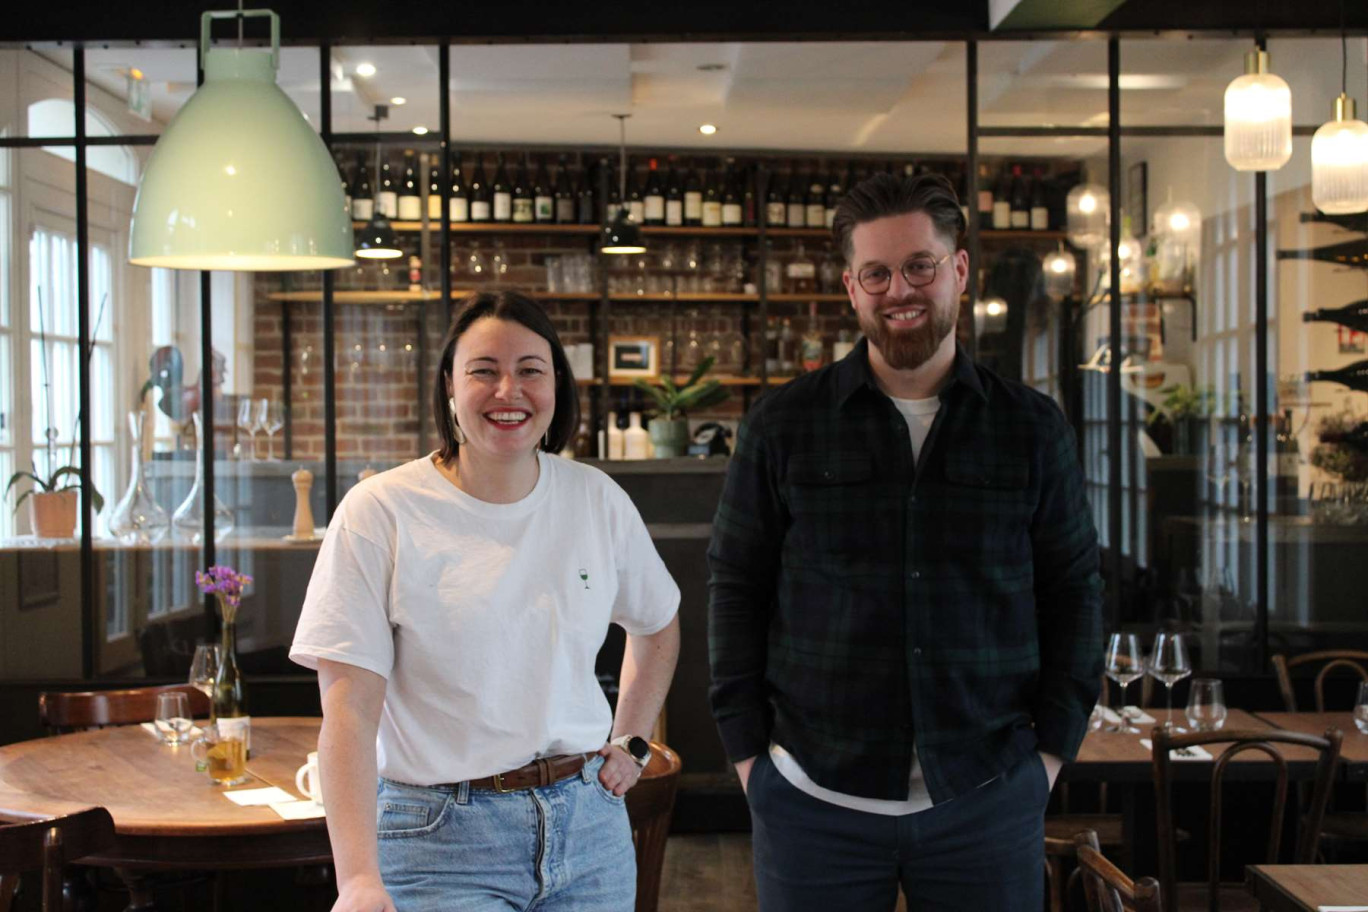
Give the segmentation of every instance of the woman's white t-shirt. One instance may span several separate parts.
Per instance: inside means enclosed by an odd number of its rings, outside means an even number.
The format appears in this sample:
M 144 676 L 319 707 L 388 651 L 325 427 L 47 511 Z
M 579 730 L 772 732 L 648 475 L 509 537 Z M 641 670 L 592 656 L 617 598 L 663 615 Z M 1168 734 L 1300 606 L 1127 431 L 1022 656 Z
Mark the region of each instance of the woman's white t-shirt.
M 377 739 L 378 772 L 383 777 L 420 786 L 462 781 L 517 768 L 538 757 L 600 749 L 611 732 L 611 710 L 594 675 L 595 658 L 612 621 L 632 635 L 648 635 L 664 628 L 676 614 L 680 595 L 631 499 L 608 476 L 594 468 L 542 452 L 538 482 L 527 496 L 512 504 L 488 504 L 460 491 L 425 457 L 367 479 L 346 494 L 330 524 L 315 565 L 290 654 L 293 661 L 316 670 L 319 658 L 361 667 L 388 679 Z

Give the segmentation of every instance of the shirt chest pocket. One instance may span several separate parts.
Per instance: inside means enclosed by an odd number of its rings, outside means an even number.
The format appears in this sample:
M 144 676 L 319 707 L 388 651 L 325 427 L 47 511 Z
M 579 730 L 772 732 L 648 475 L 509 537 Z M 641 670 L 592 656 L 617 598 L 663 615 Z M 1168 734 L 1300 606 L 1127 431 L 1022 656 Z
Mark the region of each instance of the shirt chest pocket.
M 881 547 L 898 539 L 891 538 L 898 501 L 875 480 L 873 463 L 868 453 L 796 454 L 789 459 L 785 477 L 785 486 L 792 523 L 785 546 L 819 557 L 841 554 L 871 556 Z
M 936 535 L 952 553 L 1002 561 L 1029 555 L 1029 528 L 1034 509 L 1034 502 L 1030 482 L 1030 463 L 1023 457 L 1003 455 L 993 457 L 969 459 L 952 459 L 945 464 L 941 515 L 944 520 Z

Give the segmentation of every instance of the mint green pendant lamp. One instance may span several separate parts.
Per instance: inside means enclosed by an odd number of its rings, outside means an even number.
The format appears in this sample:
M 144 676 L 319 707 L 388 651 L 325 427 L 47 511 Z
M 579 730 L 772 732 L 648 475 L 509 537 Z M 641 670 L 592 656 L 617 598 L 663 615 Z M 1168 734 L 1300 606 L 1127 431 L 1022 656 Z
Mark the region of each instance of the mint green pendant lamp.
M 174 117 L 158 141 L 139 184 L 132 215 L 129 262 L 136 265 L 180 269 L 252 271 L 325 270 L 352 265 L 353 236 L 338 171 L 326 147 L 299 110 L 274 81 L 279 61 L 279 18 L 272 10 L 261 10 L 204 12 L 201 19 L 200 49 L 204 66 L 204 83 Z M 211 20 L 239 17 L 269 16 L 271 23 L 271 49 L 209 48 Z

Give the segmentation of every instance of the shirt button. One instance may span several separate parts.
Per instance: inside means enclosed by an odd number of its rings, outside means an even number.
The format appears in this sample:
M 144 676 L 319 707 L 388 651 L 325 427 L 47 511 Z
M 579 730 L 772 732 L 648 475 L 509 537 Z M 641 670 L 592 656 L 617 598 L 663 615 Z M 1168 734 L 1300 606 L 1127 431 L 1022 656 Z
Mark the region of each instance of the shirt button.
M 917 496 L 912 494 L 909 498 L 909 504 L 917 504 Z
M 911 579 L 920 579 L 921 575 L 920 571 L 913 570 L 911 574 Z
M 913 650 L 913 656 L 920 656 L 923 650 L 919 647 L 915 647 Z

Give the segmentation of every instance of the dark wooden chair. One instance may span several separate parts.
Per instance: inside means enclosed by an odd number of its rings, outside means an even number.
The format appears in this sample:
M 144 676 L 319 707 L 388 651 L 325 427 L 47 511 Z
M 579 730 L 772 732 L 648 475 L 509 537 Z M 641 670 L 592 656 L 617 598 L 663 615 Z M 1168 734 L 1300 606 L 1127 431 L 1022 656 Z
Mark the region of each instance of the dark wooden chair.
M 626 795 L 626 804 L 634 841 L 637 869 L 636 912 L 657 912 L 664 856 L 682 764 L 678 755 L 666 745 L 651 741 L 652 756 L 639 781 Z
M 1241 884 L 1223 885 L 1220 880 L 1220 855 L 1223 778 L 1233 757 L 1248 750 L 1267 754 L 1277 774 L 1274 801 L 1271 815 L 1266 863 L 1278 863 L 1288 784 L 1287 761 L 1275 745 L 1281 744 L 1308 747 L 1318 752 L 1318 761 L 1308 809 L 1299 829 L 1293 862 L 1300 865 L 1313 862 L 1341 748 L 1342 734 L 1338 729 L 1328 729 L 1323 737 L 1277 730 L 1239 730 L 1176 734 L 1157 726 L 1152 735 L 1156 801 L 1159 872 L 1166 912 L 1190 909 L 1207 909 L 1212 912 L 1259 909 L 1259 905 Z M 1178 885 L 1176 849 L 1172 802 L 1173 784 L 1171 750 L 1227 742 L 1231 743 L 1212 764 L 1207 883 Z
M 1290 658 L 1280 653 L 1271 657 L 1285 709 L 1289 712 L 1299 712 L 1293 685 L 1293 673 L 1296 669 L 1320 665 L 1314 680 L 1315 712 L 1326 712 L 1324 696 L 1324 682 L 1331 672 L 1338 670 L 1355 673 L 1360 680 L 1368 681 L 1368 652 L 1353 650 L 1331 650 L 1307 653 Z M 1328 810 L 1322 828 L 1322 839 L 1328 841 L 1368 841 L 1368 814 L 1361 812 L 1347 812 Z
M 155 720 L 157 695 L 169 692 L 182 692 L 187 694 L 191 715 L 199 717 L 209 716 L 210 700 L 204 693 L 187 684 L 166 686 L 89 692 L 44 692 L 39 695 L 39 713 L 41 721 L 50 735 L 114 725 L 122 725 L 149 722 Z
M 28 823 L 0 825 L 0 912 L 9 912 L 20 873 L 37 870 L 42 871 L 42 890 L 41 909 L 45 912 L 63 912 L 63 869 L 68 862 L 112 847 L 115 839 L 114 822 L 106 809 L 95 807 L 75 814 Z
M 1158 882 L 1152 876 L 1133 881 L 1107 859 L 1098 848 L 1096 834 L 1086 831 L 1075 836 L 1076 854 L 1089 912 L 1163 912 L 1162 891 Z
M 1059 839 L 1046 836 L 1045 841 L 1046 896 L 1049 912 L 1060 912 L 1081 908 L 1077 900 L 1082 890 L 1081 870 L 1076 863 L 1076 848 L 1074 839 Z M 1092 845 L 1096 846 L 1096 834 L 1091 834 Z M 1067 879 L 1064 872 L 1067 864 L 1069 868 Z

